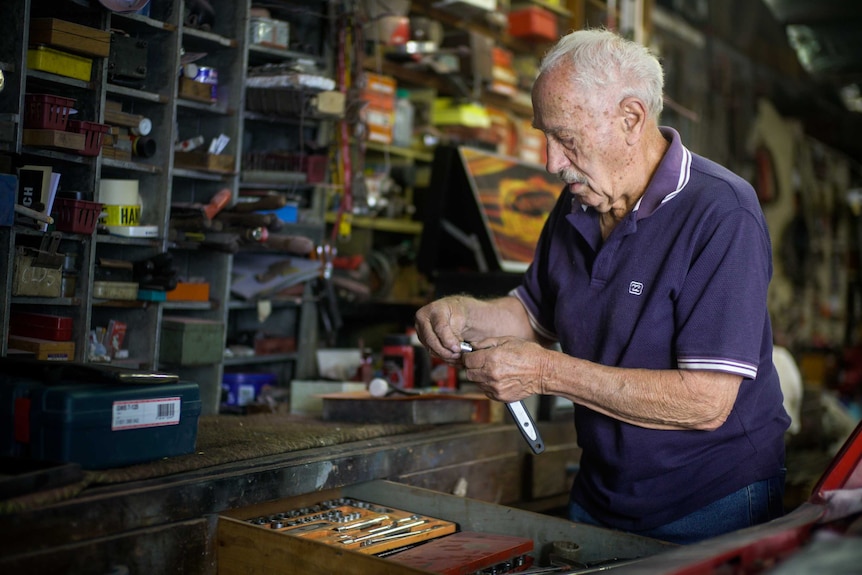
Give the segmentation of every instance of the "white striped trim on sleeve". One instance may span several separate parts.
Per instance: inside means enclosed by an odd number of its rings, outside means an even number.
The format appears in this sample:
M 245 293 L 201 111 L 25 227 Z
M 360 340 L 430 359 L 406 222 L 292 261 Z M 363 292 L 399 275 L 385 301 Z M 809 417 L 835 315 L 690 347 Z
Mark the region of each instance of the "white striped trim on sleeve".
M 741 362 L 727 359 L 707 358 L 682 358 L 677 361 L 679 369 L 698 370 L 718 371 L 736 374 L 749 379 L 755 379 L 757 375 L 757 366 L 749 363 Z
M 542 337 L 548 340 L 554 341 L 558 340 L 556 333 L 548 330 L 541 325 L 526 304 L 523 298 L 521 297 L 519 288 L 514 288 L 508 294 L 516 298 L 520 301 L 526 312 L 532 328 Z

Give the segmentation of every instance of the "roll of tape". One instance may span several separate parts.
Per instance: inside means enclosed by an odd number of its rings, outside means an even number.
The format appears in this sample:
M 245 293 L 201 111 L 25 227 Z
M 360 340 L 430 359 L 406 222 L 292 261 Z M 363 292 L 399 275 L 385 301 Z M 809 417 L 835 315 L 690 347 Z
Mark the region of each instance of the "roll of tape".
M 140 222 L 140 216 L 141 208 L 139 204 L 129 205 L 120 205 L 104 204 L 102 215 L 104 219 L 103 223 L 108 226 L 138 226 Z
M 138 180 L 114 179 L 101 179 L 99 201 L 104 204 L 119 205 L 139 205 L 140 201 Z

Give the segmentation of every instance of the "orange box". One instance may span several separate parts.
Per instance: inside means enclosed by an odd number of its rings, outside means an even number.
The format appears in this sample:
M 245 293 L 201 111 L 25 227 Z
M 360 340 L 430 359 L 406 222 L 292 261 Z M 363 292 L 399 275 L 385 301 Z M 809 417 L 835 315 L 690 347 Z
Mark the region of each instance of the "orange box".
M 508 32 L 512 36 L 520 38 L 533 40 L 554 41 L 559 38 L 558 23 L 555 14 L 537 6 L 531 6 L 523 9 L 513 11 L 508 14 L 509 28 Z
M 492 60 L 494 65 L 510 68 L 513 62 L 513 52 L 507 49 L 496 46 L 492 47 Z
M 366 140 L 383 144 L 392 144 L 393 140 L 394 116 L 394 111 L 382 109 L 372 106 L 366 106 L 360 111 L 360 116 L 367 126 Z
M 209 295 L 210 287 L 209 283 L 203 282 L 198 283 L 184 282 L 178 282 L 176 288 L 166 293 L 166 297 L 168 301 L 200 301 L 205 302 L 209 301 Z
M 373 73 L 365 72 L 365 83 L 361 93 L 361 99 L 369 102 L 368 106 L 374 108 L 390 111 L 394 110 L 397 84 L 395 78 Z

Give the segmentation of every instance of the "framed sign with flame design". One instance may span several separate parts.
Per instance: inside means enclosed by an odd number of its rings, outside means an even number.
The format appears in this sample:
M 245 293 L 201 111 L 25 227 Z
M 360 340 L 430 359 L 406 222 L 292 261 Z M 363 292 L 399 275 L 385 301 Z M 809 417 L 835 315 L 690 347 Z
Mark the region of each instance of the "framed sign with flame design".
M 423 227 L 417 259 L 419 270 L 435 280 L 441 280 L 437 287 L 445 294 L 452 290 L 467 290 L 472 293 L 493 294 L 504 293 L 517 282 L 532 260 L 536 245 L 548 214 L 552 209 L 565 185 L 554 175 L 548 174 L 543 166 L 471 147 L 439 145 L 435 151 L 430 184 L 425 201 L 420 205 Z
M 505 271 L 525 271 L 532 259 L 536 245 L 547 216 L 554 206 L 563 187 L 563 183 L 554 175 L 550 174 L 541 166 L 527 163 L 515 158 L 498 155 L 472 148 L 460 147 L 459 151 L 475 198 L 479 206 L 483 221 L 501 269 Z

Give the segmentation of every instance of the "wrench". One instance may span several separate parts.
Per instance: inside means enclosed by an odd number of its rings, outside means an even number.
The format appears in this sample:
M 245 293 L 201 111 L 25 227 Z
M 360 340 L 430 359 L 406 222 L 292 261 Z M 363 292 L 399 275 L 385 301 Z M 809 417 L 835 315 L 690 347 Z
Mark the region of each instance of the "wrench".
M 520 432 L 534 453 L 539 454 L 546 450 L 538 430 L 532 417 L 522 401 L 519 401 L 508 403 L 506 405 Z M 471 344 L 467 342 L 461 342 L 460 346 L 462 352 L 472 352 L 473 348 Z

